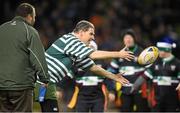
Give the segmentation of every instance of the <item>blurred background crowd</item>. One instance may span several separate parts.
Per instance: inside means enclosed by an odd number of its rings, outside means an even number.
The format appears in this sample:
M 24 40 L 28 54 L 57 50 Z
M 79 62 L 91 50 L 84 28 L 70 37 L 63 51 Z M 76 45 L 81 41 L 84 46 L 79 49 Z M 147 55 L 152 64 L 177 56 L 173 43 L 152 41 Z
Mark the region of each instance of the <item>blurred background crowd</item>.
M 141 46 L 146 47 L 150 45 L 154 45 L 157 41 L 164 37 L 171 37 L 175 41 L 177 46 L 174 50 L 175 56 L 179 57 L 180 53 L 176 52 L 180 50 L 179 43 L 180 45 L 180 40 L 179 36 L 180 32 L 180 26 L 179 22 L 180 14 L 180 8 L 178 4 L 180 4 L 180 0 L 118 0 L 1 0 L 1 13 L 0 24 L 13 18 L 15 9 L 20 3 L 25 2 L 30 3 L 36 7 L 37 14 L 35 27 L 39 32 L 44 45 L 47 48 L 60 36 L 67 32 L 71 32 L 75 25 L 78 21 L 83 19 L 91 21 L 95 25 L 96 29 L 96 41 L 99 45 L 99 49 L 106 50 L 116 50 L 120 49 L 122 40 L 121 37 L 121 31 L 126 28 L 133 28 L 137 34 L 137 41 Z
M 135 31 L 137 36 L 136 38 L 137 44 L 143 47 L 147 47 L 151 45 L 155 45 L 157 41 L 163 38 L 168 37 L 174 40 L 177 46 L 173 51 L 173 53 L 176 57 L 180 58 L 180 40 L 180 25 L 179 21 L 180 15 L 180 6 L 179 8 L 180 0 L 1 0 L 0 3 L 1 13 L 0 24 L 10 20 L 14 17 L 14 12 L 16 8 L 19 4 L 23 2 L 27 2 L 35 6 L 37 15 L 36 20 L 35 27 L 38 31 L 45 48 L 46 49 L 57 39 L 64 34 L 72 31 L 75 26 L 77 22 L 83 19 L 92 22 L 95 26 L 95 40 L 98 45 L 100 50 L 120 50 L 123 46 L 121 34 L 124 29 L 131 28 Z

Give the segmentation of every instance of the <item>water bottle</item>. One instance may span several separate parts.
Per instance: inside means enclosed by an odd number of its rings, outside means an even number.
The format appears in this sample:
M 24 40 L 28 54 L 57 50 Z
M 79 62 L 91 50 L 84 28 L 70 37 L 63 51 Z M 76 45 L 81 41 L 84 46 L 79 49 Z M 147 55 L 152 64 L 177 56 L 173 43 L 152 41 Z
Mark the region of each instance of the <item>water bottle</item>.
M 46 91 L 46 87 L 42 86 L 39 88 L 39 98 L 38 96 L 39 102 L 43 102 L 45 98 Z

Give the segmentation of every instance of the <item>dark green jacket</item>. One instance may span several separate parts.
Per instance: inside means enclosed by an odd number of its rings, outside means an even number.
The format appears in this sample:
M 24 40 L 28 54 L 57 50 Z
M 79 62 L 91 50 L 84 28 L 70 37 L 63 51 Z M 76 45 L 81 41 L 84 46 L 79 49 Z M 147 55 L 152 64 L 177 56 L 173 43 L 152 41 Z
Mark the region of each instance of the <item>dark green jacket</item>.
M 45 60 L 44 49 L 39 37 L 38 32 L 21 17 L 17 16 L 13 20 L 3 24 L 0 27 L 0 90 L 20 90 L 32 88 L 34 87 L 34 84 L 38 75 L 40 79 L 40 81 L 45 83 L 48 82 L 47 65 Z

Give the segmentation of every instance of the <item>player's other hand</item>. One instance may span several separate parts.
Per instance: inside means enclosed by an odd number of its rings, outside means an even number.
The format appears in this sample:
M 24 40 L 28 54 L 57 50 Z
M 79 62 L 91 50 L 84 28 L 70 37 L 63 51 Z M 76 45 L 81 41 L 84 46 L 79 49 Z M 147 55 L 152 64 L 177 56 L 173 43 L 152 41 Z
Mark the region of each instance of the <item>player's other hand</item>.
M 179 84 L 176 88 L 176 90 L 180 92 L 180 82 Z
M 135 55 L 134 57 L 133 52 L 129 51 L 126 50 L 127 47 L 124 47 L 123 49 L 119 51 L 119 54 L 120 58 L 126 59 L 128 61 L 132 61 L 130 60 L 134 59 Z
M 123 85 L 129 84 L 129 81 L 125 78 L 123 77 L 121 73 L 117 74 L 117 79 L 115 80 Z
M 115 101 L 115 94 L 110 92 L 108 95 L 109 101 L 111 102 Z

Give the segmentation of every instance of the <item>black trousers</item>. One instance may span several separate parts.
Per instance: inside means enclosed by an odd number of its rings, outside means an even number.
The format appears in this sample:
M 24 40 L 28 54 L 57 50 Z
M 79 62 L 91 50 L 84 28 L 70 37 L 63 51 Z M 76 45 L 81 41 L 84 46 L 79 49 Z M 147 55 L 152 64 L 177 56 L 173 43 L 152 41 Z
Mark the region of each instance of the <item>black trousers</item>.
M 139 93 L 135 94 L 129 94 L 131 95 L 123 94 L 121 95 L 122 105 L 120 109 L 120 111 L 125 112 L 130 112 L 134 111 L 133 108 L 134 105 L 136 105 L 136 111 L 139 112 L 146 112 L 150 111 L 150 108 L 148 107 L 148 103 L 146 98 L 142 98 L 141 94 Z
M 40 102 L 41 110 L 43 112 L 58 112 L 59 110 L 58 109 L 58 105 L 57 100 L 47 99 L 48 100 L 44 100 L 44 102 Z
M 105 100 L 104 95 L 101 88 L 101 85 L 97 86 L 84 86 L 80 87 L 80 89 L 77 100 L 76 107 L 76 111 L 79 112 L 90 112 L 88 111 L 95 112 L 104 112 L 104 106 Z
M 176 90 L 175 91 L 176 86 L 156 86 L 155 89 L 155 98 L 157 103 L 155 107 L 152 110 L 152 111 L 157 112 L 176 112 L 180 111 L 180 102 L 178 98 L 178 94 Z
M 33 90 L 29 90 L 30 89 L 26 90 L 18 90 L 14 91 L 6 90 L 0 90 L 0 112 L 32 112 L 33 104 Z

